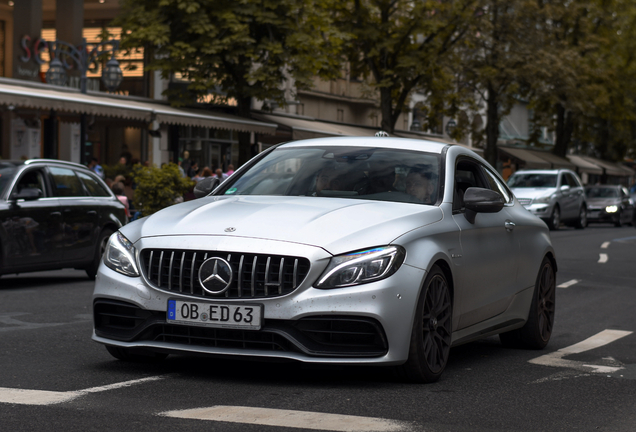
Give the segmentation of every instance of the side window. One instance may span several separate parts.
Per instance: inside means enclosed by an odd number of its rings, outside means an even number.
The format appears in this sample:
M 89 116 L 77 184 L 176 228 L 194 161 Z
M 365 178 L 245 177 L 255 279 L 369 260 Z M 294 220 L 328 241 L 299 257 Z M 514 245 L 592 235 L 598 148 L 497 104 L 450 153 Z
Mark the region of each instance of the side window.
M 464 158 L 458 160 L 456 164 L 455 175 L 454 197 L 453 202 L 453 211 L 460 211 L 464 208 L 463 201 L 463 197 L 466 190 L 470 187 L 476 187 L 489 188 L 484 182 L 483 177 L 480 173 L 480 167 L 478 163 L 469 159 Z
M 49 170 L 52 179 L 54 195 L 60 197 L 78 197 L 86 195 L 82 184 L 73 170 L 65 168 L 54 167 L 50 167 Z
M 22 175 L 15 187 L 13 193 L 18 193 L 27 188 L 38 189 L 41 191 L 41 197 L 46 197 L 47 193 L 45 180 L 44 173 L 39 169 L 34 169 L 26 172 Z
M 570 173 L 566 173 L 566 175 L 568 178 L 568 182 L 570 186 L 570 187 L 574 188 L 575 187 L 582 187 L 582 186 L 579 182 L 575 176 Z
M 489 188 L 501 194 L 503 198 L 505 203 L 511 203 L 511 195 L 503 184 L 494 173 L 492 173 L 489 169 L 484 166 L 482 166 L 483 171 L 485 175 L 486 180 L 489 184 Z
M 104 186 L 91 176 L 88 174 L 76 171 L 77 176 L 79 177 L 86 188 L 89 192 L 91 196 L 96 197 L 111 197 L 110 193 L 106 190 Z

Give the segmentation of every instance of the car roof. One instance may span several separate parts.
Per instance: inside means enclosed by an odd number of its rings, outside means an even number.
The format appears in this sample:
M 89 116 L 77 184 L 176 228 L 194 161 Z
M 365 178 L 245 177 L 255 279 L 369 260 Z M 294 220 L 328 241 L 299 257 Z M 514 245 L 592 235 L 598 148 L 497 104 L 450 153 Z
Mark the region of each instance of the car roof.
M 568 171 L 570 170 L 558 169 L 534 169 L 530 170 L 519 170 L 517 171 L 512 175 L 517 174 L 557 174 L 561 171 Z
M 319 146 L 347 146 L 371 148 L 385 148 L 422 151 L 432 153 L 441 154 L 443 149 L 450 144 L 426 140 L 389 137 L 333 137 L 329 138 L 319 138 L 302 140 L 285 143 L 279 146 L 279 148 L 295 148 Z

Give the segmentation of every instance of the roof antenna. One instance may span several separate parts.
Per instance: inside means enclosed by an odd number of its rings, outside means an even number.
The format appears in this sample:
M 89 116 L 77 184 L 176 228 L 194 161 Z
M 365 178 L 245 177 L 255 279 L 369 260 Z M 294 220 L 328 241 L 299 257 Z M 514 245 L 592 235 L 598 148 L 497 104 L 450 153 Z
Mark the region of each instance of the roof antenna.
M 383 131 L 379 131 L 375 133 L 375 137 L 389 137 L 389 134 L 387 132 Z

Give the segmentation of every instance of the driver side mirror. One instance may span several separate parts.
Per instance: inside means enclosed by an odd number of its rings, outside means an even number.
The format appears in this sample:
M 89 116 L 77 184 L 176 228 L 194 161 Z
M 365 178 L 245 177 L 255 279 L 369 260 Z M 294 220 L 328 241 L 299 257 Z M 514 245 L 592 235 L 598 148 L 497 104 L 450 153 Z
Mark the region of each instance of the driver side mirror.
M 499 193 L 489 189 L 470 187 L 465 191 L 463 199 L 466 210 L 465 215 L 466 218 L 469 223 L 474 224 L 477 213 L 498 213 L 505 205 L 503 198 Z
M 10 201 L 16 201 L 21 199 L 27 201 L 31 201 L 36 200 L 42 197 L 42 191 L 38 188 L 25 188 L 16 193 L 12 194 L 10 197 Z
M 562 185 L 560 189 L 560 190 L 565 192 L 569 190 L 570 190 L 570 186 L 568 185 Z
M 214 190 L 220 183 L 220 179 L 213 177 L 207 177 L 202 180 L 196 183 L 193 192 L 196 198 L 200 198 L 206 196 Z

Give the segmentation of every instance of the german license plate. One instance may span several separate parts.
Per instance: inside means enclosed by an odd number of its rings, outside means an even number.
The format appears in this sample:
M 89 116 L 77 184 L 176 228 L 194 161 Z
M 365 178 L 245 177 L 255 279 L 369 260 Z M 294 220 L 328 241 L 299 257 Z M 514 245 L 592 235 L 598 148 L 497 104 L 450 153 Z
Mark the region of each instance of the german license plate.
M 185 301 L 173 299 L 168 300 L 167 322 L 174 324 L 196 325 L 209 327 L 232 328 L 237 328 L 251 330 L 260 330 L 262 323 L 262 310 L 263 306 L 260 304 L 234 304 L 202 302 Z

